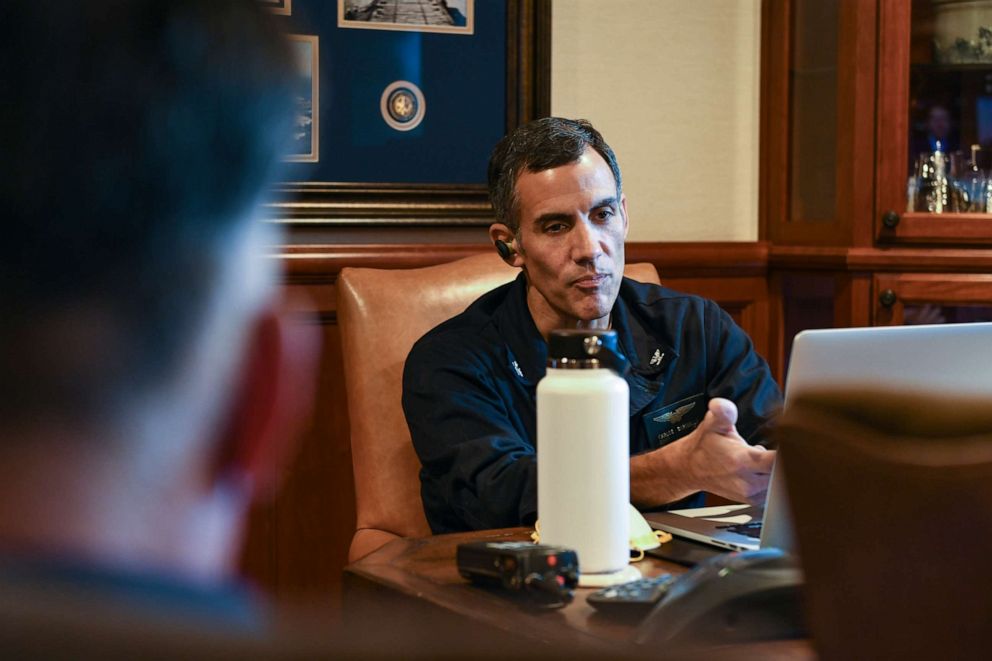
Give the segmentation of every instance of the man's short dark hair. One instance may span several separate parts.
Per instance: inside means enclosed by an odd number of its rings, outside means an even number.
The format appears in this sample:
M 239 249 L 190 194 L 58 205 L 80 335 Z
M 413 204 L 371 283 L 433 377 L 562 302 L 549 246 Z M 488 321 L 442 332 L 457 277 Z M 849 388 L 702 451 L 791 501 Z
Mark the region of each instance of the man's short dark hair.
M 622 190 L 621 174 L 614 152 L 595 128 L 587 120 L 550 117 L 536 120 L 521 126 L 501 139 L 492 152 L 488 168 L 488 184 L 490 198 L 497 220 L 509 226 L 515 233 L 518 229 L 519 221 L 516 206 L 515 185 L 521 171 L 539 172 L 575 162 L 589 146 L 601 155 L 609 166 L 615 179 L 618 199 Z
M 4 219 L 0 260 L 0 417 L 30 420 L 57 407 L 88 415 L 165 376 L 174 367 L 203 314 L 221 262 L 225 239 L 250 216 L 285 151 L 292 120 L 293 61 L 287 40 L 253 0 L 5 0 L 0 7 L 0 148 L 0 203 Z M 102 346 L 89 342 L 93 319 L 113 322 L 101 331 Z

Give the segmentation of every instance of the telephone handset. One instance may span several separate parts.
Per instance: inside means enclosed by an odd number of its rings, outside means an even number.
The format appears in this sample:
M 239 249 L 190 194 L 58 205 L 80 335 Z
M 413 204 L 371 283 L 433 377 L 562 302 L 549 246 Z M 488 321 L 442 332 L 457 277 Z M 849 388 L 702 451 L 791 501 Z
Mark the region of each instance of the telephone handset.
M 707 561 L 679 577 L 671 584 L 666 594 L 641 623 L 635 637 L 637 643 L 651 645 L 674 642 L 684 643 L 703 642 L 710 644 L 807 637 L 807 631 L 801 611 L 800 594 L 803 583 L 803 574 L 795 557 L 774 547 L 743 552 L 722 554 Z

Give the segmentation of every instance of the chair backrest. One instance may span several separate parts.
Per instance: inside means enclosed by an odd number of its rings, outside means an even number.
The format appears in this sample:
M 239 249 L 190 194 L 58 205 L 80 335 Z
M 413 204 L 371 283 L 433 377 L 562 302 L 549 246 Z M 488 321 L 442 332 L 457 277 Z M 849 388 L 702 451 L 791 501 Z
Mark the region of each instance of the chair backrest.
M 355 479 L 357 523 L 348 558 L 354 562 L 395 537 L 430 535 L 420 496 L 419 461 L 414 451 L 401 405 L 403 365 L 413 344 L 430 329 L 459 313 L 482 294 L 515 278 L 519 270 L 505 264 L 493 251 L 436 266 L 404 270 L 344 268 L 337 282 L 338 320 L 340 325 L 351 434 L 351 446 Z M 654 265 L 644 263 L 629 265 L 624 273 L 638 281 L 659 283 Z
M 979 658 L 987 654 L 992 607 L 989 586 L 992 582 L 992 412 L 987 399 L 973 401 L 886 392 L 811 393 L 791 403 L 776 427 L 806 582 L 805 595 L 808 623 L 819 655 L 825 659 L 873 658 Z

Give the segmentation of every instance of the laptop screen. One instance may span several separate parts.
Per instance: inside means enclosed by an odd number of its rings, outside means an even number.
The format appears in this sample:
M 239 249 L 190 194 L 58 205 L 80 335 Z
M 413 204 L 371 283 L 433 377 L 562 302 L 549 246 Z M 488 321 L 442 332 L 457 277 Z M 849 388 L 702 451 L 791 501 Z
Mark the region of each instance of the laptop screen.
M 945 395 L 992 395 L 992 323 L 954 324 L 811 330 L 798 333 L 793 344 L 785 391 L 785 406 L 800 393 L 810 389 L 879 387 L 900 391 L 917 391 Z M 769 488 L 761 537 L 761 546 L 793 550 L 794 543 L 784 479 L 780 466 L 776 464 Z

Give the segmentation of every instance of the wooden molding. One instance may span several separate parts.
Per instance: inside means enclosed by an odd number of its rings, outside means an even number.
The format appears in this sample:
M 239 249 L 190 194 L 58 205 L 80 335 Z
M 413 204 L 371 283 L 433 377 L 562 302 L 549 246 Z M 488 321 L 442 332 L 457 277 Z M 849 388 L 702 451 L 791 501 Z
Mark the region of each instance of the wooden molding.
M 788 216 L 789 156 L 789 52 L 791 41 L 791 17 L 792 3 L 781 0 L 766 0 L 762 3 L 761 26 L 761 38 L 760 125 L 761 135 L 759 165 L 759 234 L 762 238 L 775 240 L 779 238 L 780 228 Z
M 485 185 L 392 184 L 293 182 L 277 185 L 274 190 L 278 199 L 263 206 L 271 222 L 300 226 L 312 225 L 325 226 L 450 225 L 484 226 L 492 222 L 493 214 Z
M 861 246 L 872 245 L 871 224 L 874 206 L 875 143 L 876 89 L 877 8 L 875 2 L 841 2 L 839 11 L 840 31 L 839 50 L 837 111 L 838 119 L 837 131 L 838 145 L 836 171 L 837 219 L 838 236 L 843 237 L 843 242 Z
M 270 256 L 283 261 L 285 281 L 293 283 L 320 282 L 334 282 L 339 272 L 346 267 L 394 269 L 418 268 L 452 261 L 491 249 L 487 244 L 382 244 L 378 245 L 325 245 L 283 246 Z
M 941 272 L 982 273 L 992 271 L 992 249 L 934 249 L 916 250 L 908 248 L 880 250 L 866 249 L 851 249 L 849 256 L 849 270 L 863 270 L 913 272 Z
M 992 244 L 992 220 L 987 213 L 961 213 L 933 214 L 914 212 L 908 212 L 900 215 L 898 224 L 893 228 L 887 227 L 876 218 L 878 228 L 877 235 L 879 242 L 889 244 L 952 245 L 975 246 Z
M 649 262 L 655 265 L 663 279 L 686 278 L 767 276 L 772 270 L 829 270 L 843 272 L 883 271 L 888 272 L 946 272 L 979 273 L 992 271 L 992 249 L 946 248 L 942 249 L 892 248 L 854 248 L 838 246 L 782 246 L 761 242 L 689 242 L 683 243 L 633 242 L 626 245 L 627 263 Z M 290 284 L 333 284 L 342 268 L 351 267 L 394 269 L 418 268 L 448 262 L 492 249 L 487 243 L 466 244 L 332 244 L 279 247 L 270 257 L 282 261 L 285 283 Z
M 663 279 L 667 273 L 677 272 L 677 276 L 712 276 L 731 275 L 738 276 L 763 275 L 767 272 L 768 256 L 768 244 L 761 242 L 705 242 L 663 243 L 633 242 L 626 245 L 626 261 L 631 262 L 650 262 L 656 265 Z
M 509 100 L 507 116 L 507 132 L 531 120 L 550 115 L 551 21 L 551 0 L 520 0 L 508 4 L 508 22 L 507 45 L 508 56 L 507 79 L 507 96 Z
M 284 262 L 285 281 L 293 283 L 333 282 L 343 267 L 359 267 L 393 269 L 422 267 L 451 261 L 493 249 L 488 243 L 469 244 L 404 244 L 352 245 L 336 244 L 293 246 L 282 246 L 270 256 Z M 761 242 L 697 242 L 675 243 L 633 242 L 626 245 L 626 262 L 653 262 L 663 276 L 667 273 L 675 273 L 679 276 L 764 275 L 767 269 L 768 245 Z
M 788 246 L 770 246 L 768 266 L 773 269 L 859 271 L 916 272 L 948 272 L 980 273 L 992 270 L 992 249 L 954 249 L 870 248 Z
M 910 54 L 912 3 L 901 0 L 880 0 L 878 7 L 879 15 L 878 45 L 880 62 L 887 64 L 878 71 L 877 142 L 878 146 L 875 188 L 875 212 L 873 221 L 879 240 L 891 239 L 891 235 L 880 221 L 880 216 L 889 210 L 901 212 L 906 208 L 906 185 L 909 150 L 907 138 L 909 131 L 908 106 L 910 74 L 909 68 Z
M 819 246 L 788 246 L 772 245 L 769 250 L 769 263 L 772 268 L 787 269 L 800 269 L 804 270 L 815 269 L 844 270 L 847 266 L 847 254 L 850 249 L 845 247 Z

